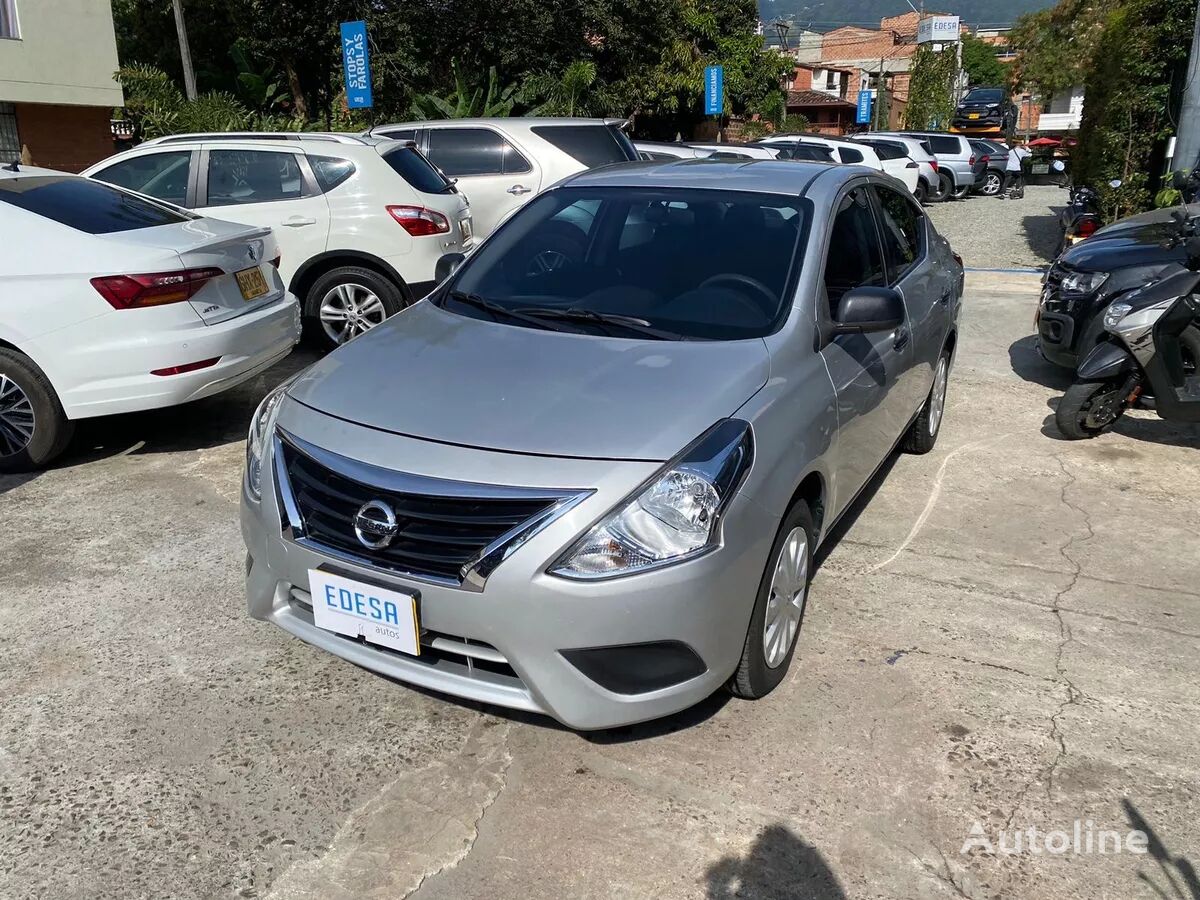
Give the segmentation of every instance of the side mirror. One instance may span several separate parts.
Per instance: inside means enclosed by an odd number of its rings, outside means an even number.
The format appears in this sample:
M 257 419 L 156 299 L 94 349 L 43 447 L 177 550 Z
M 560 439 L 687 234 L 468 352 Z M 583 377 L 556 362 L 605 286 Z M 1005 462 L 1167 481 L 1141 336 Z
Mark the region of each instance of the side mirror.
M 461 265 L 466 258 L 465 254 L 458 252 L 453 252 L 442 255 L 437 261 L 435 265 L 435 281 L 441 283 L 451 276 Z
M 1171 180 L 1171 187 L 1178 191 L 1183 191 L 1187 189 L 1189 185 L 1188 175 L 1184 172 L 1178 170 L 1172 173 Z
M 905 308 L 901 295 L 895 289 L 880 287 L 858 287 L 846 292 L 839 301 L 833 326 L 833 335 L 858 334 L 894 330 L 905 322 Z

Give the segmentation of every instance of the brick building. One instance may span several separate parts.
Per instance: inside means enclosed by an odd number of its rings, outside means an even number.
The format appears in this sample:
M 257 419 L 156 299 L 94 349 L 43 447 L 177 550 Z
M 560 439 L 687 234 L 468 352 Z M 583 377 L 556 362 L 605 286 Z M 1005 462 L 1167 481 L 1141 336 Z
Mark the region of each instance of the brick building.
M 0 163 L 20 158 L 28 164 L 75 172 L 113 153 L 110 123 L 112 108 L 123 105 L 122 90 L 112 77 L 118 66 L 116 43 L 110 0 L 0 0 Z

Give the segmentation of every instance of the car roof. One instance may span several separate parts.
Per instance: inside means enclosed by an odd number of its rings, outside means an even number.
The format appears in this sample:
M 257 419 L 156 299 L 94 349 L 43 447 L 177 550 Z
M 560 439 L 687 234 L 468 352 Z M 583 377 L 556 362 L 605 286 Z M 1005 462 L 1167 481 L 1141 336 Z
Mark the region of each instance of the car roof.
M 415 128 L 449 126 L 500 125 L 515 129 L 539 126 L 592 125 L 602 126 L 623 124 L 625 119 L 570 117 L 534 117 L 517 116 L 513 117 L 488 117 L 423 120 L 389 123 L 373 126 L 368 133 L 372 135 L 384 129 L 401 128 Z
M 11 164 L 6 163 L 0 166 L 0 178 L 13 178 L 25 176 L 46 176 L 79 177 L 73 174 L 45 168 L 30 166 L 18 163 L 18 169 L 14 171 L 11 167 Z
M 608 187 L 658 187 L 688 189 L 714 189 L 790 195 L 801 195 L 819 175 L 835 171 L 840 172 L 842 180 L 878 172 L 868 167 L 851 165 L 833 166 L 826 163 L 807 161 L 750 159 L 704 158 L 700 159 L 666 160 L 622 163 L 582 171 L 564 180 L 561 185 Z
M 334 132 L 229 132 L 185 133 L 158 137 L 144 142 L 138 146 L 157 146 L 182 143 L 197 143 L 209 141 L 268 142 L 272 144 L 287 143 L 305 143 L 309 142 L 372 145 L 385 139 L 376 136 Z

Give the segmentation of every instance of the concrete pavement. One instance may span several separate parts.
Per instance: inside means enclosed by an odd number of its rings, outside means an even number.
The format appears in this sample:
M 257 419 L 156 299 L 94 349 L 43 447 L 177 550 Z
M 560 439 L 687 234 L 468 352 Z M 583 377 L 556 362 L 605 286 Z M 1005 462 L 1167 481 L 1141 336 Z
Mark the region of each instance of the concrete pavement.
M 944 430 L 931 456 L 894 458 L 824 554 L 790 678 L 769 698 L 752 704 L 718 695 L 683 715 L 621 731 L 579 736 L 545 721 L 420 693 L 350 666 L 245 616 L 236 504 L 245 424 L 257 398 L 303 359 L 231 395 L 178 410 L 87 424 L 63 466 L 36 477 L 0 478 L 0 875 L 2 897 L 605 898 L 1124 898 L 1154 895 L 1147 878 L 1170 896 L 1197 896 L 1200 686 L 1200 486 L 1195 477 L 1200 432 L 1138 414 L 1112 434 L 1082 445 L 1059 441 L 1050 418 L 1063 378 L 1035 356 L 1030 338 L 1036 285 L 972 278 Z M 989 853 L 982 844 L 1029 830 L 1071 832 L 1077 819 L 1082 832 L 1151 830 L 1155 854 L 1047 852 Z

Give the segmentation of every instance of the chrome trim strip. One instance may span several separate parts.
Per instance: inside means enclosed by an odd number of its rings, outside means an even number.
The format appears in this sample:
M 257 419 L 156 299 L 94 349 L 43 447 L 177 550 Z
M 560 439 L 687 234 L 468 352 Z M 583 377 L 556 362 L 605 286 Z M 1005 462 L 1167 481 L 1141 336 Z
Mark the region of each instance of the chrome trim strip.
M 507 658 L 501 653 L 493 648 L 457 641 L 444 637 L 436 637 L 427 645 L 433 649 L 452 653 L 470 658 L 483 660 L 501 664 L 508 664 Z
M 317 447 L 277 427 L 272 442 L 272 467 L 281 508 L 281 531 L 284 538 L 302 547 L 337 560 L 378 572 L 431 584 L 481 593 L 491 573 L 517 549 L 561 516 L 593 494 L 595 490 L 525 488 L 456 481 L 395 471 L 357 461 Z M 510 529 L 482 549 L 477 556 L 463 566 L 458 579 L 425 573 L 412 572 L 372 559 L 343 551 L 308 537 L 283 462 L 283 446 L 285 442 L 298 452 L 337 474 L 366 486 L 399 493 L 470 499 L 544 500 L 553 503 L 540 513 Z

